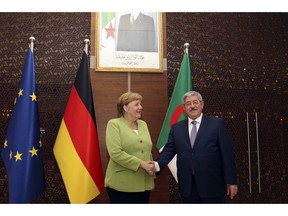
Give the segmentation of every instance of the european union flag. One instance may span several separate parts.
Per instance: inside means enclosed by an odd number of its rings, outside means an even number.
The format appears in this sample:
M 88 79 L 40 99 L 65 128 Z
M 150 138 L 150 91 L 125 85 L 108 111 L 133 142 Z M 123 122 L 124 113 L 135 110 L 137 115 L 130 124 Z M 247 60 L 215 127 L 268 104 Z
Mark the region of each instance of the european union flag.
M 14 102 L 14 106 L 3 148 L 1 155 L 4 161 L 8 177 L 9 199 L 9 203 L 29 203 L 39 196 L 44 191 L 45 185 L 43 159 L 42 144 L 40 138 L 40 133 L 37 98 L 35 76 L 34 59 L 32 51 L 28 48 L 24 70 L 19 85 L 17 96 Z

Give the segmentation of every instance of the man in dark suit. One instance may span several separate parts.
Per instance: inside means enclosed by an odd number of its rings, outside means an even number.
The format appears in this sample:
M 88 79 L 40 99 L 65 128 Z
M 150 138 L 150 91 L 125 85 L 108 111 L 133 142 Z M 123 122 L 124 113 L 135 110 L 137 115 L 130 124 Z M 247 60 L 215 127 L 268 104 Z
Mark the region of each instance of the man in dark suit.
M 117 51 L 125 51 L 148 52 L 156 52 L 155 43 L 155 29 L 154 22 L 153 18 L 144 14 L 140 13 L 130 13 L 121 16 L 119 22 L 117 42 Z
M 183 107 L 189 118 L 178 122 L 173 125 L 169 134 L 168 141 L 159 155 L 155 163 L 156 171 L 161 172 L 163 169 L 173 158 L 177 153 L 177 173 L 179 190 L 183 203 L 225 203 L 226 193 L 231 199 L 236 195 L 238 190 L 237 181 L 236 167 L 232 144 L 225 123 L 222 119 L 210 116 L 203 115 L 202 111 L 204 107 L 204 102 L 200 93 L 191 91 L 184 94 L 183 99 Z M 197 136 L 193 138 L 193 133 L 191 130 L 195 124 Z

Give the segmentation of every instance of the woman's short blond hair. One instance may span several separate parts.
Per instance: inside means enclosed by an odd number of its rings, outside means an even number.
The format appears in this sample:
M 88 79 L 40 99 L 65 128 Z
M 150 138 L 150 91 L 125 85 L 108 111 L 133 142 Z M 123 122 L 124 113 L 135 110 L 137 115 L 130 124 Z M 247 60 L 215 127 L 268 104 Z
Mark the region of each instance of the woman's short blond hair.
M 126 105 L 133 101 L 138 100 L 142 101 L 143 97 L 138 93 L 134 92 L 127 92 L 123 94 L 118 98 L 117 107 L 118 116 L 124 116 L 124 105 Z

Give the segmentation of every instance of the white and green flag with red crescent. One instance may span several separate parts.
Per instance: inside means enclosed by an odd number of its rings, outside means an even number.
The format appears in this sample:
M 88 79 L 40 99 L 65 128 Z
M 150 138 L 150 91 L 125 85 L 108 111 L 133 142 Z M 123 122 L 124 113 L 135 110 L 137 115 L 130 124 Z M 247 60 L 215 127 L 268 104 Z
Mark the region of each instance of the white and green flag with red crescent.
M 156 147 L 160 152 L 167 142 L 170 129 L 173 124 L 186 118 L 186 115 L 183 108 L 183 103 L 182 98 L 185 93 L 189 91 L 193 90 L 193 84 L 192 80 L 189 60 L 189 56 L 187 52 L 185 52 L 183 58 L 180 69 L 174 88 L 167 112 L 158 139 Z M 177 182 L 177 170 L 176 166 L 177 154 L 172 161 L 168 165 L 169 169 Z
M 115 17 L 116 13 L 114 12 L 102 12 L 100 13 L 101 17 L 101 50 L 104 49 L 110 49 L 115 50 L 115 43 L 116 45 L 115 38 L 117 37 L 116 34 L 116 15 Z

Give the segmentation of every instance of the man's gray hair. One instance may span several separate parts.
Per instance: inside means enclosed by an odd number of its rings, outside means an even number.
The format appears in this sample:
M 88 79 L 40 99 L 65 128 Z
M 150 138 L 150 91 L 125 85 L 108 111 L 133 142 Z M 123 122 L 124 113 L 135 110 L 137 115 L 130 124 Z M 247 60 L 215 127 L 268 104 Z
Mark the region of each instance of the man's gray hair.
M 194 91 L 188 91 L 190 92 L 186 92 L 183 96 L 182 98 L 183 104 L 185 103 L 185 99 L 190 96 L 195 95 L 196 95 L 199 101 L 203 101 L 202 95 L 198 92 Z

